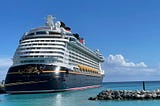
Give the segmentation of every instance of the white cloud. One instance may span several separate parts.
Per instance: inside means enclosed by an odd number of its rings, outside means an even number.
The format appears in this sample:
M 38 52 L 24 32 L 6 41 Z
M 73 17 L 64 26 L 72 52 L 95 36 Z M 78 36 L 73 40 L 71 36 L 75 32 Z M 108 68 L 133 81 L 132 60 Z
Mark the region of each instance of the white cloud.
M 12 61 L 11 58 L 0 58 L 0 81 L 5 79 L 5 77 L 9 67 L 12 65 Z
M 148 80 L 158 80 L 160 79 L 159 75 L 160 77 L 160 67 L 157 66 L 152 68 L 148 66 L 143 62 L 136 63 L 131 61 L 125 61 L 128 60 L 124 58 L 123 55 L 119 54 L 115 55 L 109 55 L 106 59 L 103 65 L 103 69 L 105 70 L 106 74 L 105 79 L 104 77 L 104 81 L 131 81 Z
M 127 62 L 124 57 L 120 54 L 116 55 L 115 56 L 113 55 L 109 55 L 106 59 L 106 63 L 109 65 L 116 66 L 121 67 L 119 66 L 124 67 L 147 67 L 147 66 L 144 62 L 136 63 L 131 62 Z

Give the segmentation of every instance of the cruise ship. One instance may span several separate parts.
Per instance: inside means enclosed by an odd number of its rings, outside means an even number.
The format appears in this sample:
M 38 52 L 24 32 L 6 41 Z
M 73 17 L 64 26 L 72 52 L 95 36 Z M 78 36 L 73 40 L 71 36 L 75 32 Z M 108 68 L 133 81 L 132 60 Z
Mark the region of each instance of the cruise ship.
M 13 57 L 13 63 L 11 67 L 10 67 L 6 76 L 5 83 L 5 88 L 6 92 L 10 94 L 29 93 L 34 93 L 55 92 L 60 91 L 77 90 L 81 89 L 92 88 L 101 86 L 102 81 L 104 76 L 104 72 L 101 68 L 101 65 L 105 58 L 100 54 L 98 49 L 94 51 L 85 46 L 84 39 L 79 36 L 79 34 L 71 32 L 71 28 L 67 26 L 64 22 L 58 21 L 54 22 L 55 18 L 50 15 L 48 15 L 46 19 L 47 21 L 44 26 L 31 29 L 23 35 L 19 41 L 19 44 Z

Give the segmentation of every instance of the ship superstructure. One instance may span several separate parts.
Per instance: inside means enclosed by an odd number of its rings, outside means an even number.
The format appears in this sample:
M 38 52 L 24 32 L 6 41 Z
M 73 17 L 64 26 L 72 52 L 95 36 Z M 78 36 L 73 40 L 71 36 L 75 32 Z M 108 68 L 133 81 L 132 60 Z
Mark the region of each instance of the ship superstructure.
M 46 22 L 45 26 L 32 29 L 24 34 L 20 40 L 19 45 L 14 55 L 13 60 L 13 64 L 10 68 L 7 74 L 5 82 L 5 88 L 8 93 L 25 93 L 44 92 L 48 92 L 68 90 L 91 87 L 95 87 L 100 85 L 104 76 L 104 72 L 101 68 L 101 64 L 104 60 L 103 56 L 97 51 L 99 50 L 93 51 L 86 47 L 84 43 L 84 39 L 79 36 L 78 34 L 74 34 L 71 32 L 71 28 L 67 27 L 63 22 L 58 21 L 54 24 L 54 18 L 50 15 L 49 15 Z

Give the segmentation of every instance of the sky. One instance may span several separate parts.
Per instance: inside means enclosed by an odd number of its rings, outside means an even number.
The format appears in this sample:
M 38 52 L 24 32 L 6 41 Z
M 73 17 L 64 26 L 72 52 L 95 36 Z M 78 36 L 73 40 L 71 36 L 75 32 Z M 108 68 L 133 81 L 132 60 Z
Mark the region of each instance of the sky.
M 11 66 L 12 62 L 11 60 L 18 45 L 19 39 L 22 37 L 23 33 L 28 31 L 32 28 L 44 25 L 46 16 L 51 15 L 55 16 L 57 21 L 59 20 L 65 22 L 67 26 L 71 27 L 73 33 L 79 33 L 85 40 L 86 45 L 93 50 L 99 49 L 105 58 L 105 62 L 102 64 L 102 68 L 105 70 L 105 74 L 104 81 L 110 82 L 125 81 L 131 81 L 160 80 L 160 29 L 160 0 L 40 0 L 36 1 L 32 0 L 1 0 L 0 7 L 0 28 L 1 32 L 0 37 L 1 37 L 0 46 L 0 80 L 4 79 L 8 69 Z

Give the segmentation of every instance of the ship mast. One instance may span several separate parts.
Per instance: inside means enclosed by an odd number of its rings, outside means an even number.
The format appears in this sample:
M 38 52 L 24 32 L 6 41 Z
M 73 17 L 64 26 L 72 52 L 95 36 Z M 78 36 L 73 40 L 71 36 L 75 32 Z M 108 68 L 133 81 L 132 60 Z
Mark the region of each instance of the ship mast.
M 47 18 L 46 26 L 55 27 L 54 24 L 54 20 L 53 22 L 54 18 L 54 17 L 51 16 L 53 15 L 48 15 Z

